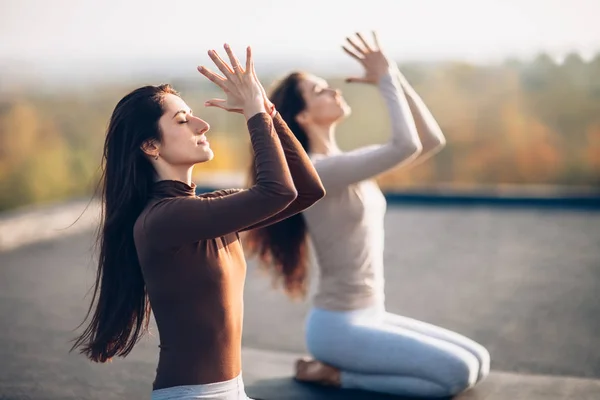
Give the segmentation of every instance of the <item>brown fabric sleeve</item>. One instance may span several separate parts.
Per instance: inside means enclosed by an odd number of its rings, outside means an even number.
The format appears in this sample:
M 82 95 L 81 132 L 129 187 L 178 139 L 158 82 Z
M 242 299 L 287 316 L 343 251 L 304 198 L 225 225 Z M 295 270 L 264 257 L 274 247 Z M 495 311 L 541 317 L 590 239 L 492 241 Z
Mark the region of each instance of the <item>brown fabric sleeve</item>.
M 260 113 L 250 118 L 247 123 L 255 156 L 256 172 L 256 182 L 252 187 L 238 191 L 225 192 L 222 196 L 179 197 L 159 201 L 149 212 L 144 222 L 144 229 L 150 240 L 158 245 L 170 246 L 214 238 L 240 231 L 247 227 L 258 223 L 282 211 L 296 199 L 297 193 L 280 141 L 274 129 L 272 119 L 265 113 Z
M 303 148 L 278 112 L 273 119 L 274 126 L 277 134 L 281 142 L 285 157 L 290 170 L 293 181 L 298 194 L 297 197 L 287 208 L 263 221 L 243 229 L 245 231 L 260 228 L 273 224 L 303 211 L 311 206 L 325 196 L 325 190 L 317 173 L 310 159 Z

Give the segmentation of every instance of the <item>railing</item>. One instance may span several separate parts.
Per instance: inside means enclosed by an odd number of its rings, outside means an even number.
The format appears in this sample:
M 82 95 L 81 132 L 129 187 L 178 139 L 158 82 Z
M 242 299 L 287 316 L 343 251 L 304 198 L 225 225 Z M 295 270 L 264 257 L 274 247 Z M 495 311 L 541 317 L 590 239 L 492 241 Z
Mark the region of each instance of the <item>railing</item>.
M 434 187 L 421 187 L 399 188 L 383 187 L 382 190 L 389 204 L 407 204 L 441 206 L 478 206 L 517 207 L 543 207 L 594 210 L 600 209 L 600 188 L 541 185 L 511 185 L 473 186 L 439 185 Z M 220 172 L 211 174 L 196 181 L 198 193 L 206 192 L 229 187 L 245 187 L 245 178 L 243 174 L 237 173 Z

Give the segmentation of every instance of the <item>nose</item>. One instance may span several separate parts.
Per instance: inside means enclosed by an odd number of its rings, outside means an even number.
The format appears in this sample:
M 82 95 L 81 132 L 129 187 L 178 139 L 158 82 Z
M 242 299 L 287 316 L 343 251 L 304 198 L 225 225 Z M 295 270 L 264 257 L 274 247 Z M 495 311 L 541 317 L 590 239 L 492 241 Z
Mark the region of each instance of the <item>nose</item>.
M 337 97 L 341 96 L 341 90 L 332 88 L 329 88 L 331 94 Z
M 197 134 L 201 134 L 205 133 L 210 129 L 210 125 L 205 121 L 197 117 L 193 117 L 195 122 L 194 129 Z

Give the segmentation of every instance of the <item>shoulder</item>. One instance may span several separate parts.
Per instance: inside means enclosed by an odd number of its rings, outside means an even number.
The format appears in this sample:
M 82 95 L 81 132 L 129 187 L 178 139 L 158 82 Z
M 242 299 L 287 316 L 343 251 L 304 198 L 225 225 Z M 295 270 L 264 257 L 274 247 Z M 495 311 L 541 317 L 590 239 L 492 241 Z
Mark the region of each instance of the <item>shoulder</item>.
M 142 210 L 136 219 L 133 229 L 134 237 L 136 241 L 145 236 L 148 228 L 148 222 L 149 216 L 153 215 L 156 204 L 164 200 L 150 200 Z
M 152 200 L 148 202 L 136 220 L 134 227 L 135 230 L 145 230 L 147 227 L 147 222 L 149 217 L 153 217 L 159 212 L 157 207 L 159 204 L 163 204 L 172 200 L 172 198 L 168 198 L 166 199 Z

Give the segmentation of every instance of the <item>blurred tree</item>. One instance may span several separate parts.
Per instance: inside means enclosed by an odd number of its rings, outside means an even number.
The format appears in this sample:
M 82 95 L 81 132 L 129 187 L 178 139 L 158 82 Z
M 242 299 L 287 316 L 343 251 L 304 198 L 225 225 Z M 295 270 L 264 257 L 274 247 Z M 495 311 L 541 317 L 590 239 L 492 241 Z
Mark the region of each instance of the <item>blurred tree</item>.
M 435 115 L 447 138 L 447 147 L 433 158 L 413 168 L 397 169 L 380 176 L 379 181 L 386 188 L 434 185 L 547 184 L 600 186 L 600 53 L 587 62 L 578 53 L 570 53 L 559 64 L 547 54 L 540 54 L 529 62 L 513 59 L 494 66 L 472 65 L 462 62 L 427 64 L 413 63 L 399 67 Z M 106 85 L 95 89 L 17 92 L 13 91 L 0 100 L 0 210 L 30 203 L 90 194 L 97 180 L 108 119 L 117 101 L 133 86 Z M 205 99 L 222 96 L 219 89 L 209 83 L 181 80 L 174 84 L 195 113 L 212 124 L 208 136 L 216 155 L 214 161 L 197 166 L 195 177 L 201 179 L 217 171 L 245 172 L 250 159 L 249 140 L 243 116 L 203 106 Z M 328 79 L 331 86 L 340 88 L 352 109 L 352 116 L 340 124 L 338 138 L 341 148 L 347 150 L 387 140 L 390 134 L 388 111 L 375 86 L 343 83 L 343 77 L 335 76 Z M 267 77 L 264 81 L 267 88 L 275 80 Z
M 64 138 L 51 121 L 40 119 L 36 109 L 31 104 L 24 101 L 18 101 L 7 108 L 3 108 L 0 117 L 0 179 L 2 183 L 0 194 L 0 209 L 4 209 L 32 203 L 42 202 L 59 199 L 70 194 L 77 183 L 72 180 L 70 170 L 65 163 L 68 150 Z

